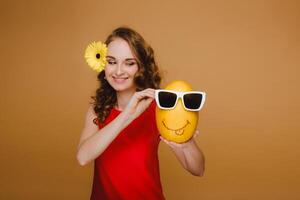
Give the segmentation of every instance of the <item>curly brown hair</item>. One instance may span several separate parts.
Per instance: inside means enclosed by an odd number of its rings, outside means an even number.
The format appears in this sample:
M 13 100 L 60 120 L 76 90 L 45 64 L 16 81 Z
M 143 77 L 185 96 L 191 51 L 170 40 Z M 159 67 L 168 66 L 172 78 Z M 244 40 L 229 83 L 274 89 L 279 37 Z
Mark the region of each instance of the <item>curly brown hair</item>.
M 107 45 L 115 39 L 120 38 L 126 41 L 137 59 L 138 71 L 135 76 L 134 81 L 137 87 L 136 91 L 140 91 L 148 88 L 152 88 L 156 89 L 160 88 L 161 78 L 154 56 L 154 52 L 151 46 L 147 44 L 143 37 L 133 29 L 126 27 L 119 27 L 112 32 L 107 38 L 105 42 Z M 101 71 L 98 75 L 98 80 L 100 84 L 99 88 L 96 91 L 96 95 L 91 97 L 93 100 L 92 105 L 93 103 L 95 113 L 98 117 L 93 120 L 95 124 L 102 124 L 108 115 L 112 108 L 116 105 L 117 101 L 116 91 L 113 89 L 105 78 L 105 72 Z

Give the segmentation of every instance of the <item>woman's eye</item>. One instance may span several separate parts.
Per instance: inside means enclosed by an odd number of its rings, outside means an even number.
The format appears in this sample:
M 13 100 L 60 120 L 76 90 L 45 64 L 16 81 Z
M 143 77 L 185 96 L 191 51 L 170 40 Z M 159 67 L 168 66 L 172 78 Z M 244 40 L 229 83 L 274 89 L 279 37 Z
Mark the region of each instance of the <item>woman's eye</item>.
M 130 62 L 126 64 L 130 66 L 135 65 L 135 62 Z
M 117 63 L 113 61 L 108 61 L 108 64 L 112 65 Z

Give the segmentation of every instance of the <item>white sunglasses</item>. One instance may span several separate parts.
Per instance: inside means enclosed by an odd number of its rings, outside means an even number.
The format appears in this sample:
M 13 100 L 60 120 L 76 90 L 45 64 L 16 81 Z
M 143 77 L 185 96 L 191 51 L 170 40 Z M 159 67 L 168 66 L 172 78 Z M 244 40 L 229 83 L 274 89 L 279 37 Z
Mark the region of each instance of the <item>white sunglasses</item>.
M 189 111 L 199 111 L 203 107 L 205 100 L 206 96 L 206 92 L 195 91 L 181 92 L 170 90 L 158 89 L 156 90 L 155 91 L 155 99 L 157 104 L 160 109 L 166 109 L 166 110 L 170 109 L 174 109 L 176 106 L 179 98 L 181 98 L 183 103 L 184 108 Z

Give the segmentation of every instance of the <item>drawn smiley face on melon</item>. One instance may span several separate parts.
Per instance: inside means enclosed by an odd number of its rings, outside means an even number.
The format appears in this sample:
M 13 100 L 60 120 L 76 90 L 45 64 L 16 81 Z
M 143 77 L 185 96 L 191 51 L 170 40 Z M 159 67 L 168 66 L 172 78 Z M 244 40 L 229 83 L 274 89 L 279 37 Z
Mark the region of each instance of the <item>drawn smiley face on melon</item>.
M 205 92 L 192 91 L 192 87 L 188 83 L 184 81 L 173 81 L 165 87 L 165 89 L 155 91 L 155 99 L 158 106 L 156 108 L 156 123 L 159 131 L 162 137 L 170 141 L 178 143 L 183 143 L 187 141 L 192 137 L 197 126 L 198 120 L 198 112 L 202 107 L 204 103 L 205 99 Z

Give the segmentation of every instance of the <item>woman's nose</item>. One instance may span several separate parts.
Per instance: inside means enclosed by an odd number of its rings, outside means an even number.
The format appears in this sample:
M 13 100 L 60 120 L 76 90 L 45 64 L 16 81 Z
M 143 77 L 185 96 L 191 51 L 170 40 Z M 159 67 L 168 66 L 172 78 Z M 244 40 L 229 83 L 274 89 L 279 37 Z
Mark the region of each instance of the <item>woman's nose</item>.
M 122 64 L 121 63 L 117 65 L 116 73 L 117 75 L 121 75 L 123 72 Z

